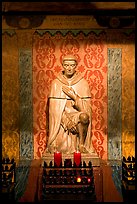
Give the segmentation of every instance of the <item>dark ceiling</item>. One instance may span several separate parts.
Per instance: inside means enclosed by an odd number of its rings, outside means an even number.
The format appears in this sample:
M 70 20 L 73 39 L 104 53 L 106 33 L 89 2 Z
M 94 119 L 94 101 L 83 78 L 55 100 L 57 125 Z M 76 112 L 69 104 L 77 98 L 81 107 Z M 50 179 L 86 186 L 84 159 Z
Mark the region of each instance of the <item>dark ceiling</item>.
M 122 28 L 128 26 L 132 26 L 135 21 L 135 2 L 2 2 L 2 13 L 6 20 L 6 23 L 10 26 L 21 28 L 19 25 L 16 25 L 20 20 L 23 16 L 27 14 L 27 17 L 31 23 L 30 27 L 26 27 L 26 28 L 30 28 L 40 26 L 43 21 L 46 15 L 93 15 L 100 26 L 111 28 Z M 14 19 L 13 16 L 11 19 L 11 15 L 14 15 Z M 35 25 L 33 25 L 34 23 L 35 21 Z
M 126 12 L 130 14 L 135 12 L 135 2 L 2 2 L 2 12 L 4 13 L 15 12 L 13 13 L 24 12 L 43 12 L 47 14 L 65 14 L 63 15 L 70 14 L 93 14 L 104 11 L 110 13 L 115 11 L 118 13 L 122 12 L 125 14 Z

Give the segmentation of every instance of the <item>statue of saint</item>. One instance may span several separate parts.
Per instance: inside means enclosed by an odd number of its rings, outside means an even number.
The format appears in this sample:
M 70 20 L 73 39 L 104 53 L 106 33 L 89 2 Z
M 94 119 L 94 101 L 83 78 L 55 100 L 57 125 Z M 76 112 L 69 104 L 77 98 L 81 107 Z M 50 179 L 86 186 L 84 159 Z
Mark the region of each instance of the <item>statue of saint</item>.
M 92 124 L 91 116 L 92 112 L 91 107 L 91 95 L 88 83 L 81 74 L 76 71 L 77 63 L 77 59 L 73 55 L 68 55 L 63 58 L 62 62 L 63 70 L 57 77 L 57 78 L 52 81 L 50 92 L 48 97 L 49 101 L 49 135 L 46 152 L 54 153 L 52 152 L 57 151 L 68 154 L 72 153 L 78 150 L 83 153 L 91 153 L 95 151 L 92 144 L 91 135 L 91 122 Z

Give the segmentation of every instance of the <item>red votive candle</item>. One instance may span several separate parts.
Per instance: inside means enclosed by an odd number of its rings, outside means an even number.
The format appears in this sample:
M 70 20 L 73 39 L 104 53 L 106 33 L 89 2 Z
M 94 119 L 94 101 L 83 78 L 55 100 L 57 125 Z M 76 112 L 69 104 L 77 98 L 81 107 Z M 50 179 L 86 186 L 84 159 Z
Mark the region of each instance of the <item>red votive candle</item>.
M 57 152 L 59 151 L 55 152 L 54 153 L 54 167 L 61 167 L 62 165 L 62 156 L 61 152 Z
M 80 167 L 81 161 L 81 153 L 77 151 L 78 152 L 74 152 L 74 164 L 76 167 Z

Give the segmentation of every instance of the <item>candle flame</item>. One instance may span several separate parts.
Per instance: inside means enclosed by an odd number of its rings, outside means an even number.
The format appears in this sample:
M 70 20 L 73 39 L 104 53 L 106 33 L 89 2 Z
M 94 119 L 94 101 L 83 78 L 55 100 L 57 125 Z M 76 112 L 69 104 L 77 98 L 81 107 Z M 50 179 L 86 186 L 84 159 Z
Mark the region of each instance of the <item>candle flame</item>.
M 81 182 L 81 178 L 79 177 L 77 177 L 77 182 Z

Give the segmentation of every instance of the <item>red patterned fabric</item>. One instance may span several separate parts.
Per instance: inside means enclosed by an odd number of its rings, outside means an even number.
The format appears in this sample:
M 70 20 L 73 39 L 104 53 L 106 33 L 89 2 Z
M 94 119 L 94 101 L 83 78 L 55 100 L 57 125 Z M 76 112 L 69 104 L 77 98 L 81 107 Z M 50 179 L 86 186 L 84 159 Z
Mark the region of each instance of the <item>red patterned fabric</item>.
M 83 32 L 81 32 L 75 36 L 72 32 L 68 32 L 65 36 L 58 31 L 54 36 L 47 32 L 42 36 L 36 34 L 34 35 L 33 44 L 33 123 L 34 145 L 34 159 L 40 158 L 46 147 L 47 140 L 48 136 L 48 131 L 46 121 L 46 119 L 48 116 L 46 112 L 47 101 L 47 97 L 49 90 L 51 82 L 62 69 L 62 57 L 67 54 L 74 54 L 78 60 L 77 70 L 82 73 L 84 77 L 89 83 L 92 97 L 92 141 L 93 145 L 96 150 L 99 157 L 103 159 L 107 159 L 107 52 L 106 37 L 104 33 L 100 33 L 98 36 L 92 32 L 85 36 Z

